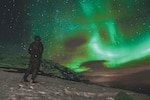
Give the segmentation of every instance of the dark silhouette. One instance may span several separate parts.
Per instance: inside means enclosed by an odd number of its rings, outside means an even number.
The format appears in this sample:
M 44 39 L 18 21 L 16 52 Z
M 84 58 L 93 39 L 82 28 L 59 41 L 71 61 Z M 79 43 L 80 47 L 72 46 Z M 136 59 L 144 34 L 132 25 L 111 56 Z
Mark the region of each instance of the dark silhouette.
M 30 58 L 29 65 L 26 71 L 24 76 L 23 77 L 22 82 L 28 82 L 27 78 L 31 72 L 32 76 L 30 82 L 31 83 L 35 82 L 35 78 L 36 78 L 40 67 L 41 61 L 43 50 L 43 45 L 40 40 L 41 40 L 39 36 L 35 36 L 34 40 L 35 41 L 31 43 L 28 49 L 28 53 L 30 54 Z

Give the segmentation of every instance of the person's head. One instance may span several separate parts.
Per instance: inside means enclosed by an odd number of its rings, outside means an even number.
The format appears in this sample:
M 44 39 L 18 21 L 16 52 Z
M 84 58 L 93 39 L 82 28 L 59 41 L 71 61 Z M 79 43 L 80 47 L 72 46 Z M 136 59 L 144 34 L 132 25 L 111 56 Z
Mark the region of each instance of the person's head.
M 40 41 L 41 39 L 37 34 L 34 38 L 34 41 Z

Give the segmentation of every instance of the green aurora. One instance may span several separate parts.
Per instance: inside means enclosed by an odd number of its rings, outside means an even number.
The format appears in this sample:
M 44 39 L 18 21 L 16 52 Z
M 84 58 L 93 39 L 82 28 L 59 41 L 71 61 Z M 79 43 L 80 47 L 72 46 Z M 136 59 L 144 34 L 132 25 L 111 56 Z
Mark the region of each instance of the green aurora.
M 31 38 L 36 34 L 41 36 L 45 47 L 44 58 L 51 59 L 64 65 L 76 72 L 81 72 L 89 69 L 85 66 L 80 66 L 84 62 L 98 60 L 106 60 L 105 65 L 109 68 L 113 68 L 120 67 L 120 65 L 125 64 L 131 61 L 138 60 L 142 59 L 150 55 L 150 50 L 149 46 L 150 42 L 150 19 L 147 19 L 150 17 L 150 13 L 148 13 L 149 9 L 149 5 L 146 5 L 149 0 L 87 0 L 44 0 L 46 1 L 38 0 L 32 0 L 29 4 L 29 11 L 31 27 Z

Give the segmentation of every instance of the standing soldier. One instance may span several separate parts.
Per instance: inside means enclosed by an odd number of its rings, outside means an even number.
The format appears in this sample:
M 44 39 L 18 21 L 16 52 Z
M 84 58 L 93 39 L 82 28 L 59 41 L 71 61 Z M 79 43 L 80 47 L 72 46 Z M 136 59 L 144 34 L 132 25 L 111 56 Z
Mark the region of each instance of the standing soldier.
M 28 49 L 28 53 L 30 54 L 30 58 L 29 65 L 26 71 L 24 76 L 23 77 L 22 82 L 28 82 L 27 78 L 31 72 L 32 75 L 31 78 L 30 83 L 34 83 L 35 81 L 35 77 L 36 79 L 39 70 L 42 56 L 43 50 L 43 45 L 40 40 L 41 40 L 39 36 L 35 36 L 34 38 L 34 42 L 31 43 Z

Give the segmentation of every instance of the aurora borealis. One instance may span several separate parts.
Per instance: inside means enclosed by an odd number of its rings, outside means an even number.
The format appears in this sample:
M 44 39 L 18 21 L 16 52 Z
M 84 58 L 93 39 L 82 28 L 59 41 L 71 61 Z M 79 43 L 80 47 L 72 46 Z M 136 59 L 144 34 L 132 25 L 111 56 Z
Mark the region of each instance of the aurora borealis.
M 32 40 L 33 35 L 38 35 L 42 37 L 42 39 L 45 49 L 43 58 L 50 59 L 60 63 L 77 72 L 81 72 L 87 70 L 86 66 L 79 66 L 84 62 L 98 60 L 106 60 L 105 65 L 109 68 L 121 67 L 119 66 L 135 60 L 139 60 L 144 58 L 150 56 L 150 50 L 149 46 L 150 42 L 150 18 L 149 20 L 150 15 L 149 4 L 150 4 L 149 0 L 28 0 L 24 5 L 26 16 L 27 19 L 24 22 L 26 26 L 23 28 L 24 32 L 22 35 L 27 37 Z

